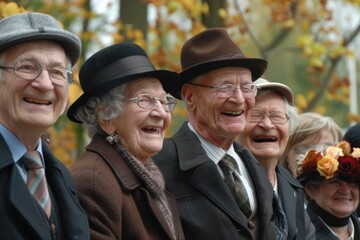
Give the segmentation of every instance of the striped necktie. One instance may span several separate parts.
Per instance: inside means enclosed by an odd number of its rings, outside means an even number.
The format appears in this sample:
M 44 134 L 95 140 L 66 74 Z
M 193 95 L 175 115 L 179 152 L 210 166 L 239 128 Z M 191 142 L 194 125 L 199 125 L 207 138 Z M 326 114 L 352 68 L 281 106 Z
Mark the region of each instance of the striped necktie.
M 51 202 L 47 185 L 44 168 L 39 154 L 37 151 L 27 151 L 22 158 L 23 163 L 28 169 L 27 186 L 30 192 L 45 212 L 48 218 L 50 218 L 51 210 Z
M 226 184 L 230 190 L 236 201 L 240 209 L 248 219 L 251 215 L 251 209 L 249 201 L 249 198 L 244 185 L 242 181 L 238 175 L 236 174 L 235 169 L 236 163 L 234 158 L 227 154 L 225 154 L 225 156 L 220 160 L 219 165 L 223 172 L 224 176 L 224 180 Z

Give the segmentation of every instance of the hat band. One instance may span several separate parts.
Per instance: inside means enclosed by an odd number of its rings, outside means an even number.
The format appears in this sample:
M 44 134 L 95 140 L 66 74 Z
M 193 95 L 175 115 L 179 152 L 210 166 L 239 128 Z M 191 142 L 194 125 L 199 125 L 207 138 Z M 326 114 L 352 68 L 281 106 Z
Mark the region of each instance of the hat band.
M 154 67 L 146 56 L 140 55 L 134 55 L 136 56 L 131 56 L 123 58 L 111 64 L 100 71 L 92 78 L 98 81 L 90 81 L 95 83 L 95 85 L 90 85 L 85 88 L 84 92 L 97 86 L 113 80 L 118 79 L 129 76 L 148 72 L 155 71 Z

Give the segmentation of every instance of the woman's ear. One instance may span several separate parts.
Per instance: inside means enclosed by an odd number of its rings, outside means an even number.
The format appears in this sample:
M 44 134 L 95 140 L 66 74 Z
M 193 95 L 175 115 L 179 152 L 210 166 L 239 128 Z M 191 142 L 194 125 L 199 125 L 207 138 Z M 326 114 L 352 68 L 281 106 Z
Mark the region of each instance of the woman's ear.
M 113 134 L 115 131 L 115 125 L 113 120 L 104 120 L 99 117 L 99 113 L 103 110 L 100 108 L 99 107 L 96 111 L 96 117 L 98 121 L 99 125 L 103 131 L 109 135 Z

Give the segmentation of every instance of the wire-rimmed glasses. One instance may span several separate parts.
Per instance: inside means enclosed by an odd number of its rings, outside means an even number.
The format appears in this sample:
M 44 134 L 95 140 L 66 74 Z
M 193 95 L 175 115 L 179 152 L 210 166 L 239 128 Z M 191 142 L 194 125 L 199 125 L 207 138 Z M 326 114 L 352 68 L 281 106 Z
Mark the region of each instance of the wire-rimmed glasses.
M 33 59 L 23 59 L 16 61 L 13 67 L 5 66 L 0 66 L 1 69 L 8 69 L 13 71 L 15 75 L 25 80 L 29 81 L 34 80 L 39 77 L 43 70 L 47 70 L 50 78 L 53 84 L 57 85 L 62 86 L 70 85 L 73 81 L 73 72 L 69 69 L 60 66 L 44 67 L 41 66 L 40 63 Z
M 210 88 L 214 89 L 214 92 L 216 92 L 217 96 L 221 98 L 228 98 L 234 95 L 235 91 L 238 89 L 240 89 L 244 98 L 254 98 L 256 95 L 259 88 L 257 85 L 250 83 L 244 84 L 239 87 L 235 87 L 234 85 L 230 84 L 225 84 L 218 86 L 211 86 L 200 84 L 189 82 L 190 85 L 198 86 L 203 87 Z
M 288 114 L 278 111 L 274 111 L 267 113 L 260 111 L 252 111 L 250 117 L 250 123 L 258 123 L 262 122 L 265 116 L 267 116 L 273 124 L 283 124 L 287 123 L 289 118 Z
M 131 101 L 137 103 L 138 106 L 143 109 L 152 109 L 155 105 L 157 100 L 158 101 L 159 101 L 165 111 L 170 112 L 173 110 L 176 104 L 176 102 L 175 98 L 169 95 L 168 95 L 161 97 L 155 97 L 151 95 L 147 94 L 141 94 L 136 97 L 132 98 L 129 98 L 126 100 Z

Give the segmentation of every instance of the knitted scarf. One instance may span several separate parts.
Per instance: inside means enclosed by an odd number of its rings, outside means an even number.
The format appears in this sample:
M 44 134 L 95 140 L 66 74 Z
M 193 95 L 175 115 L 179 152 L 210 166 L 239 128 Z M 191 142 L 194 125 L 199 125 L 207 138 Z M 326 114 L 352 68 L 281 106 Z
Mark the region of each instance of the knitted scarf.
M 171 233 L 174 239 L 176 239 L 175 229 L 171 211 L 170 211 L 168 203 L 164 193 L 165 187 L 164 179 L 162 174 L 151 158 L 150 158 L 143 164 L 132 155 L 121 143 L 117 142 L 115 146 L 120 155 L 129 165 L 133 170 L 136 175 L 141 179 L 142 179 L 144 183 L 146 188 L 150 193 L 150 194 L 155 200 L 159 208 L 163 214 L 167 223 L 168 223 Z

